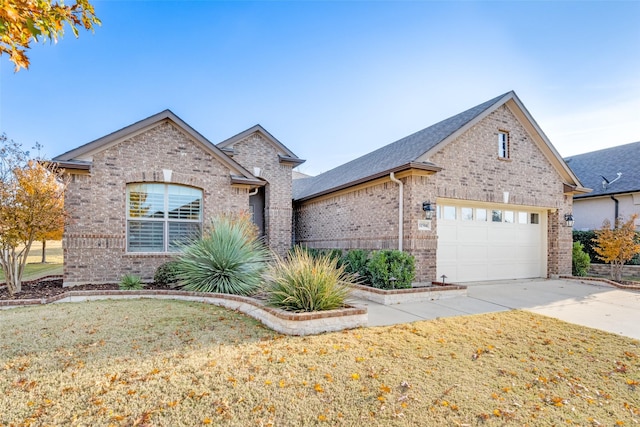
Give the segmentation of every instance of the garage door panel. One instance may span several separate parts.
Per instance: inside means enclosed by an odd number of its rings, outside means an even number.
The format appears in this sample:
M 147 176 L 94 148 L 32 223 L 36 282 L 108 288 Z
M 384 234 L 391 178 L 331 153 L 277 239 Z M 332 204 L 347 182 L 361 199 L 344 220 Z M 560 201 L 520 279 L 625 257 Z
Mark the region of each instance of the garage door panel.
M 457 250 L 458 259 L 466 259 L 468 263 L 473 263 L 475 259 L 480 262 L 485 262 L 489 257 L 489 252 L 485 244 L 471 244 L 464 246 L 458 246 L 458 252 Z
M 512 224 L 491 223 L 488 227 L 488 237 L 490 242 L 495 243 L 499 243 L 504 242 L 511 243 L 514 239 L 516 232 L 515 228 Z M 460 236 L 463 238 L 465 236 Z
M 542 224 L 501 223 L 489 221 L 467 221 L 450 220 L 439 220 L 438 224 L 437 275 L 447 274 L 449 281 L 456 282 L 541 277 L 543 273 L 546 258 L 543 246 L 545 241 Z M 459 205 L 457 217 L 461 218 Z M 505 209 L 496 205 L 495 209 Z M 491 206 L 481 208 L 490 210 Z
M 466 225 L 462 225 L 458 227 L 459 233 L 465 236 L 465 240 L 469 242 L 478 242 L 486 244 L 488 231 L 486 227 L 470 226 Z

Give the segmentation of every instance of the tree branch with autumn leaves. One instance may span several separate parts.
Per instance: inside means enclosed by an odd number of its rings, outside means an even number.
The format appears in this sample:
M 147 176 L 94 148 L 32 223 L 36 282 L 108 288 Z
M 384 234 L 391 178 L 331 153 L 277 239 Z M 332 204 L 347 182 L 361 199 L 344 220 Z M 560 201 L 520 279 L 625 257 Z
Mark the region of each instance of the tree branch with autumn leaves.
M 32 41 L 48 40 L 55 42 L 64 35 L 65 23 L 69 25 L 74 35 L 79 37 L 79 28 L 93 30 L 95 25 L 100 25 L 101 21 L 96 17 L 93 6 L 86 0 L 76 0 L 74 4 L 66 5 L 62 2 L 56 3 L 46 0 L 0 0 L 0 54 L 8 54 L 9 58 L 15 65 L 16 72 L 22 68 L 29 69 L 30 62 L 25 50 L 29 49 Z

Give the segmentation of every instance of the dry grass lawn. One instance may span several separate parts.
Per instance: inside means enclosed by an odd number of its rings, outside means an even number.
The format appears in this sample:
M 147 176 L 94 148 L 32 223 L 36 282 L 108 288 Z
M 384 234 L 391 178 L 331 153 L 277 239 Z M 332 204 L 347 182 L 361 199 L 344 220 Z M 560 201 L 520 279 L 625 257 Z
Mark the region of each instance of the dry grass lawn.
M 640 342 L 522 311 L 451 318 L 387 327 L 368 328 L 310 337 L 287 337 L 275 334 L 248 317 L 216 307 L 194 303 L 154 300 L 129 300 L 56 305 L 0 311 L 0 425 L 192 426 L 205 425 L 261 426 L 320 425 L 398 426 L 529 425 L 634 426 L 640 421 Z
M 45 250 L 47 264 L 41 264 L 42 242 L 33 242 L 27 258 L 27 263 L 23 277 L 23 281 L 33 280 L 45 276 L 62 274 L 63 270 L 63 256 L 62 241 L 47 241 Z M 0 284 L 4 279 L 4 275 L 0 267 Z

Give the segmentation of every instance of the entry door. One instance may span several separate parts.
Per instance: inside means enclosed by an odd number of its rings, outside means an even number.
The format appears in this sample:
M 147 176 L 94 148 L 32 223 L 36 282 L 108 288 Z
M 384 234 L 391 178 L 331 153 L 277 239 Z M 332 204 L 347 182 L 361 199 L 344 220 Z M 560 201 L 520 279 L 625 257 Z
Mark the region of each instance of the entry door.
M 249 200 L 250 210 L 251 215 L 253 223 L 258 227 L 260 237 L 263 237 L 265 233 L 264 212 L 265 204 L 265 193 L 264 186 L 258 189 L 257 194 L 250 196 Z
M 437 232 L 438 236 L 437 259 L 437 274 L 439 279 L 444 274 L 449 282 L 456 282 L 546 277 L 546 232 L 547 228 L 546 211 L 496 205 L 475 206 L 442 202 L 438 206 Z

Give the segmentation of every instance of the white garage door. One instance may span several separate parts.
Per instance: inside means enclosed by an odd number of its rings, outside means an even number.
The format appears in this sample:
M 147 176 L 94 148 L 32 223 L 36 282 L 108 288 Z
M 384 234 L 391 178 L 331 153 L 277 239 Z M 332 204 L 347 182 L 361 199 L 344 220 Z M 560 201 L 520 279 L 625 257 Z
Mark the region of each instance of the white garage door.
M 479 206 L 439 202 L 437 229 L 438 238 L 437 257 L 437 273 L 439 280 L 443 274 L 447 276 L 446 282 L 458 282 L 525 278 L 546 277 L 546 232 L 547 228 L 546 211 L 513 207 L 508 209 L 503 206 Z

